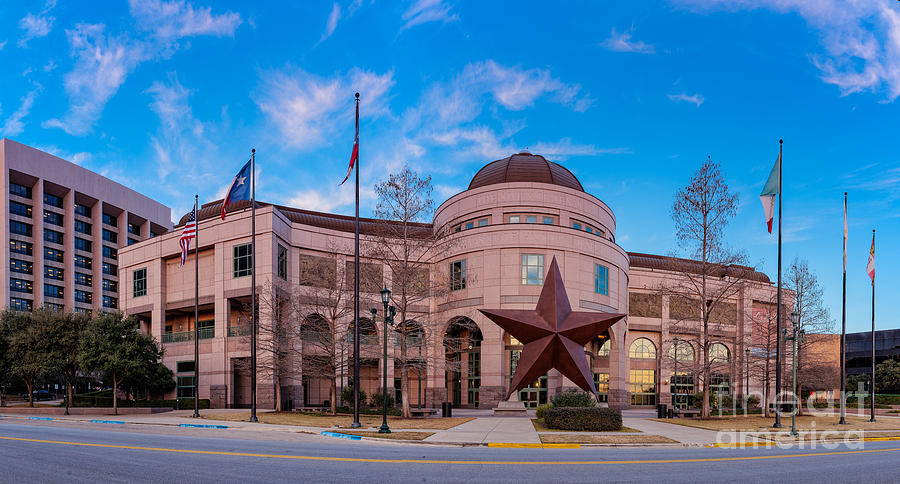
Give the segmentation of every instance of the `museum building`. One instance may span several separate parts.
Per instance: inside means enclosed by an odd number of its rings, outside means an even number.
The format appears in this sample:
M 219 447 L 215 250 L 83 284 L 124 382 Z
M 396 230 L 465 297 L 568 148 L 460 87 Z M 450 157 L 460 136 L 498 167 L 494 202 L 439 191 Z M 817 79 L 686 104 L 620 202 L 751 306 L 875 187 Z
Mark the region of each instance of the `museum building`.
M 675 388 L 681 402 L 701 388 L 694 375 L 700 359 L 698 309 L 672 288 L 683 286 L 686 273 L 697 272 L 699 265 L 686 259 L 628 252 L 616 242 L 616 218 L 609 205 L 585 191 L 579 180 L 566 168 L 541 156 L 523 152 L 489 163 L 474 175 L 467 189 L 440 204 L 431 224 L 417 224 L 416 230 L 445 233 L 449 243 L 428 259 L 425 275 L 433 289 L 412 305 L 408 314 L 407 361 L 387 365 L 389 386 L 399 389 L 400 373 L 407 370 L 410 405 L 439 406 L 442 401 L 459 407 L 495 407 L 505 396 L 523 346 L 484 316 L 477 309 L 534 309 L 552 259 L 557 260 L 573 311 L 598 311 L 628 315 L 584 348 L 602 400 L 614 407 L 649 406 L 670 402 Z M 199 212 L 199 319 L 194 321 L 194 252 L 180 268 L 179 233 L 187 214 L 171 232 L 118 249 L 120 309 L 141 321 L 141 328 L 156 337 L 165 348 L 164 363 L 175 372 L 178 386 L 171 397 L 192 397 L 194 365 L 199 364 L 199 397 L 210 399 L 212 407 L 241 407 L 249 404 L 250 209 L 246 201 L 229 207 L 226 220 L 220 219 L 221 200 L 203 206 Z M 329 404 L 330 398 L 339 398 L 340 389 L 350 384 L 354 218 L 258 202 L 256 212 L 257 289 L 263 302 L 267 291 L 286 288 L 291 297 L 316 291 L 340 292 L 341 313 L 338 367 L 333 371 L 338 397 L 330 393 L 332 378 L 313 368 L 324 357 L 312 338 L 299 337 L 288 375 L 275 380 L 264 334 L 259 337 L 258 406 L 270 409 L 278 394 L 284 402 L 294 408 Z M 753 333 L 753 319 L 772 312 L 775 289 L 766 275 L 744 266 L 723 266 L 711 284 L 732 284 L 736 289 L 712 313 L 708 360 L 713 363 L 709 384 L 715 393 L 741 396 L 747 391 L 745 353 L 758 342 Z M 371 396 L 381 386 L 383 325 L 380 309 L 375 321 L 368 317 L 370 308 L 382 308 L 379 291 L 393 286 L 389 264 L 369 256 L 364 249 L 361 267 L 361 389 Z M 519 398 L 532 408 L 573 384 L 553 369 L 520 392 Z M 361 218 L 361 238 L 365 241 L 384 232 L 378 229 L 392 222 Z M 312 309 L 297 309 L 296 325 L 304 325 L 323 316 Z M 399 336 L 389 328 L 388 354 L 399 356 Z M 198 325 L 200 361 L 194 361 L 193 326 Z M 749 391 L 760 391 L 762 385 L 751 375 Z M 267 314 L 261 307 L 260 325 L 265 327 Z

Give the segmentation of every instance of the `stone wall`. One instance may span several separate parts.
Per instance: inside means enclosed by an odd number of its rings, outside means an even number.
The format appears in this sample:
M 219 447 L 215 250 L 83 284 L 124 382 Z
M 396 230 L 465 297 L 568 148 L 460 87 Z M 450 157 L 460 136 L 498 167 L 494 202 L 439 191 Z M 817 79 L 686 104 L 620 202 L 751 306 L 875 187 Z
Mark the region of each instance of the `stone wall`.
M 227 385 L 210 385 L 210 408 L 226 408 L 227 389 Z

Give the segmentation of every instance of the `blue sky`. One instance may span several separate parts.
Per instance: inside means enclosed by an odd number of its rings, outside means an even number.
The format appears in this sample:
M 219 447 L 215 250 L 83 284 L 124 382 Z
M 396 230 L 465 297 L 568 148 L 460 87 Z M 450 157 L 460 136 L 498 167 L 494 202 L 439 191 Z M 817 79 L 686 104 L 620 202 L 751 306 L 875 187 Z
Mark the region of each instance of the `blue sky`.
M 618 219 L 617 240 L 626 250 L 668 254 L 676 250 L 670 213 L 673 194 L 708 155 L 721 162 L 731 187 L 740 194 L 741 208 L 728 230 L 729 243 L 775 279 L 776 237 L 767 235 L 758 195 L 784 138 L 784 265 L 797 255 L 807 259 L 823 285 L 836 329 L 840 329 L 842 193 L 850 192 L 848 323 L 850 331 L 864 331 L 870 324 L 870 286 L 864 270 L 873 227 L 878 229 L 878 326 L 900 328 L 900 301 L 892 295 L 900 282 L 896 241 L 900 235 L 900 146 L 896 132 L 900 91 L 900 4 L 892 0 L 596 2 L 452 2 L 444 0 L 304 2 L 152 1 L 103 3 L 99 9 L 69 3 L 2 2 L 0 11 L 0 134 L 58 155 L 128 185 L 173 207 L 174 218 L 189 209 L 197 190 L 203 202 L 219 198 L 253 146 L 258 150 L 259 199 L 317 210 L 353 213 L 352 186 L 337 187 L 345 172 L 353 135 L 353 92 L 361 92 L 362 214 L 370 214 L 374 203 L 371 186 L 386 173 L 407 163 L 433 177 L 437 202 L 465 188 L 472 175 L 487 162 L 527 148 L 571 168 L 590 192 L 610 204 Z

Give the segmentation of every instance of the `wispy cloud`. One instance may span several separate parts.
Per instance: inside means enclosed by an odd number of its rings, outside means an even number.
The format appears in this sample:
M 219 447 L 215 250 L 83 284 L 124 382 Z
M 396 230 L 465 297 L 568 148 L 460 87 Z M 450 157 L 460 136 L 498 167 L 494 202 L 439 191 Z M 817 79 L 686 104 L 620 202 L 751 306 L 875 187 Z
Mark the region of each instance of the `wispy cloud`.
M 575 143 L 569 138 L 563 138 L 558 141 L 552 142 L 539 142 L 532 146 L 529 146 L 529 150 L 535 153 L 550 157 L 552 157 L 557 160 L 563 160 L 571 156 L 592 156 L 608 154 L 632 154 L 632 149 L 623 147 L 617 148 L 604 148 L 598 147 L 592 144 L 581 144 Z
M 19 108 L 5 120 L 4 124 L 0 128 L 0 135 L 5 136 L 15 136 L 21 134 L 24 130 L 24 124 L 21 120 L 29 114 L 32 106 L 37 95 L 42 88 L 38 85 L 21 98 L 21 103 Z
M 8 41 L 6 40 L 2 41 L 4 42 L 0 42 L 0 50 L 1 52 L 6 45 Z
M 702 105 L 705 100 L 703 96 L 699 94 L 688 95 L 683 92 L 678 94 L 669 94 L 668 97 L 671 101 L 676 102 L 685 102 L 695 104 L 698 108 Z
M 332 188 L 302 190 L 297 192 L 285 201 L 285 205 L 315 211 L 335 213 L 337 209 L 353 204 L 355 200 L 354 186 L 349 183 L 339 186 L 336 185 Z M 376 197 L 374 190 L 370 187 L 364 186 L 360 186 L 360 195 L 361 205 L 363 201 L 370 202 L 374 201 Z
M 341 12 L 340 5 L 336 2 L 335 2 L 330 13 L 326 22 L 326 28 L 319 40 L 319 44 L 325 40 L 332 35 L 336 28 L 341 17 Z
M 405 12 L 400 16 L 405 22 L 400 32 L 415 26 L 431 22 L 439 21 L 443 23 L 453 22 L 458 20 L 458 15 L 451 12 L 452 6 L 441 0 L 415 0 Z
M 697 11 L 769 9 L 779 13 L 797 13 L 805 20 L 810 29 L 817 34 L 824 51 L 810 54 L 810 60 L 820 71 L 822 81 L 837 86 L 843 95 L 869 90 L 873 92 L 886 91 L 889 100 L 894 101 L 900 94 L 900 8 L 895 0 L 824 0 L 816 1 L 794 0 L 674 0 Z
M 55 18 L 47 14 L 56 6 L 56 0 L 50 0 L 45 5 L 43 10 L 37 14 L 29 13 L 19 21 L 19 28 L 24 32 L 17 43 L 19 47 L 26 48 L 30 40 L 47 36 L 52 29 Z
M 165 40 L 170 40 L 199 35 L 224 36 L 232 36 L 243 21 L 238 13 L 228 12 L 218 15 L 213 15 L 210 7 L 199 7 L 195 8 L 192 4 L 178 0 L 170 2 L 159 0 L 129 0 L 130 10 L 137 23 L 138 28 L 151 32 L 153 36 Z
M 642 41 L 632 40 L 632 33 L 633 29 L 620 33 L 613 27 L 610 37 L 604 40 L 600 45 L 611 51 L 620 52 L 651 54 L 655 53 L 655 49 L 653 45 L 648 44 Z

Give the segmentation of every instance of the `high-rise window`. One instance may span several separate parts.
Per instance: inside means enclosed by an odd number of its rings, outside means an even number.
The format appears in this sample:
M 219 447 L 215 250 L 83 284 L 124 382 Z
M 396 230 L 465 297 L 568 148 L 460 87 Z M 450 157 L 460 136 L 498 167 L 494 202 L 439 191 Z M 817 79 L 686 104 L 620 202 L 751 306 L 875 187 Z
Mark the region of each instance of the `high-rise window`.
M 43 216 L 44 218 L 44 222 L 50 224 L 62 227 L 64 219 L 63 215 L 48 210 L 44 210 Z
M 111 231 L 107 229 L 103 229 L 102 232 L 102 236 L 103 240 L 108 242 L 117 243 L 117 233 Z
M 118 292 L 118 283 L 115 281 L 108 279 L 103 278 L 102 286 L 103 290 L 113 292 Z
M 88 257 L 78 255 L 74 255 L 74 263 L 75 267 L 86 269 L 91 269 L 92 265 L 92 259 Z
M 79 285 L 90 287 L 92 286 L 92 275 L 76 272 L 74 275 L 74 284 Z
M 118 301 L 116 297 L 104 295 L 102 301 L 102 305 L 107 308 L 116 309 L 118 305 Z
M 56 249 L 48 248 L 44 248 L 44 258 L 46 261 L 57 262 L 61 263 L 64 262 L 64 251 Z
M 544 264 L 544 256 L 536 254 L 522 254 L 522 284 L 527 285 L 542 285 L 543 283 L 544 272 L 543 268 Z
M 10 181 L 10 193 L 21 197 L 31 199 L 32 197 L 32 188 L 27 186 L 21 185 Z
M 278 277 L 284 280 L 287 280 L 288 262 L 288 253 L 287 249 L 283 246 L 279 244 L 278 247 L 277 271 Z
M 44 284 L 44 295 L 48 297 L 60 298 L 64 298 L 64 290 L 62 286 L 55 285 L 49 284 Z
M 102 217 L 102 222 L 107 225 L 115 227 L 117 227 L 117 217 L 103 212 Z
M 33 291 L 33 285 L 32 281 L 14 278 L 10 278 L 10 291 L 14 292 L 18 292 L 31 294 Z
M 103 248 L 102 252 L 103 256 L 104 257 L 112 259 L 117 259 L 117 249 L 107 246 L 104 245 Z
M 140 241 L 130 237 L 127 240 L 127 245 L 129 246 L 139 242 Z
M 17 311 L 31 311 L 33 308 L 33 303 L 31 300 L 15 297 L 10 297 L 10 309 Z
M 106 263 L 104 262 L 102 266 L 102 270 L 103 274 L 117 276 L 117 266 L 113 264 Z
M 10 220 L 10 233 L 27 236 L 32 236 L 32 225 L 20 222 L 14 220 Z
M 455 261 L 450 263 L 450 290 L 452 291 L 464 289 L 466 288 L 466 259 Z
M 140 229 L 139 225 L 130 223 L 128 223 L 127 226 L 127 232 L 131 234 L 140 236 Z
M 44 193 L 43 198 L 45 206 L 46 205 L 52 206 L 58 208 L 63 208 L 63 201 L 62 197 L 61 197 L 47 193 Z
M 233 277 L 238 277 L 249 276 L 251 272 L 251 244 L 244 244 L 240 245 L 233 246 Z
M 33 266 L 32 262 L 25 261 L 11 258 L 10 261 L 10 271 L 13 272 L 28 274 L 32 274 Z
M 90 235 L 92 232 L 92 224 L 88 223 L 78 220 L 74 220 L 74 227 L 75 231 L 83 234 Z
M 59 244 L 64 244 L 64 238 L 63 233 L 49 229 L 44 228 L 44 241 Z
M 76 203 L 74 208 L 75 214 L 85 217 L 90 218 L 91 216 L 91 210 L 88 206 Z
M 92 252 L 92 241 L 78 237 L 75 237 L 74 241 L 74 245 L 75 249 L 76 249 L 88 252 Z
M 595 264 L 594 277 L 594 288 L 595 292 L 599 294 L 608 295 L 608 268 L 600 264 Z
M 32 207 L 28 205 L 11 200 L 9 209 L 11 214 L 13 214 L 25 217 L 32 217 Z
M 64 269 L 54 267 L 50 266 L 44 266 L 44 278 L 48 280 L 57 280 L 61 281 L 64 280 Z
M 133 271 L 133 297 L 138 297 L 147 295 L 147 268 L 142 268 Z
M 91 304 L 92 302 L 92 293 L 87 291 L 79 290 L 75 290 L 74 293 L 76 302 Z
M 10 252 L 19 254 L 28 255 L 33 255 L 33 245 L 28 242 L 14 240 L 10 240 Z

